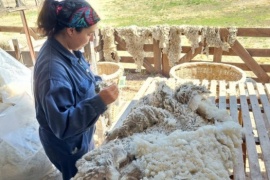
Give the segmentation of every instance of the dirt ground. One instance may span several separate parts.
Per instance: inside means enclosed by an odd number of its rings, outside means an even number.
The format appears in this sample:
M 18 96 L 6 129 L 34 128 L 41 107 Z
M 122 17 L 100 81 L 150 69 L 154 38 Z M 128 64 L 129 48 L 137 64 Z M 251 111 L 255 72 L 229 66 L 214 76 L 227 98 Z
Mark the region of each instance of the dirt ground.
M 122 93 L 121 98 L 125 100 L 126 101 L 132 100 L 132 99 L 136 94 L 139 90 L 140 88 L 143 84 L 145 80 L 149 77 L 153 77 L 154 76 L 149 74 L 143 73 L 124 73 L 124 76 L 126 76 L 126 86 L 121 89 L 123 91 L 121 91 Z

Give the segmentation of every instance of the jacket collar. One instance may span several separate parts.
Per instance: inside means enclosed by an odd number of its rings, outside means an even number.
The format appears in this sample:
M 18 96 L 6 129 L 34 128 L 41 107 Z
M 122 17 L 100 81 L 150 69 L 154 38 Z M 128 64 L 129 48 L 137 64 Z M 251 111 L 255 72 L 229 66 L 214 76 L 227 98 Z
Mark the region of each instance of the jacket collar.
M 72 65 L 73 65 L 77 64 L 79 59 L 82 58 L 82 53 L 79 51 L 74 51 L 74 54 L 73 54 L 68 50 L 59 42 L 54 38 L 49 38 L 48 40 L 56 51 L 57 51 L 64 56 L 69 60 L 71 61 Z

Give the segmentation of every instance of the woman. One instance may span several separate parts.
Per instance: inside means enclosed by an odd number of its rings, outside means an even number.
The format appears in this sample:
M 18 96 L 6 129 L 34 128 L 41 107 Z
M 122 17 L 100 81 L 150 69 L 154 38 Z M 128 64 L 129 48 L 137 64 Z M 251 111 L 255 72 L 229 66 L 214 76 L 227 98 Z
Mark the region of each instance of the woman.
M 50 160 L 62 173 L 63 179 L 67 180 L 73 177 L 77 171 L 75 164 L 77 160 L 90 150 L 94 148 L 93 140 L 93 136 L 95 129 L 95 124 L 99 117 L 106 109 L 107 105 L 115 101 L 118 96 L 118 89 L 116 85 L 112 85 L 96 93 L 97 87 L 97 81 L 101 80 L 99 76 L 94 76 L 91 71 L 88 64 L 79 50 L 88 43 L 97 27 L 97 23 L 100 19 L 91 6 L 84 0 L 67 0 L 61 1 L 49 0 L 45 0 L 37 20 L 38 26 L 44 36 L 48 37 L 40 51 L 34 69 L 34 93 L 35 99 L 36 117 L 40 125 L 39 132 L 40 139 L 47 155 Z

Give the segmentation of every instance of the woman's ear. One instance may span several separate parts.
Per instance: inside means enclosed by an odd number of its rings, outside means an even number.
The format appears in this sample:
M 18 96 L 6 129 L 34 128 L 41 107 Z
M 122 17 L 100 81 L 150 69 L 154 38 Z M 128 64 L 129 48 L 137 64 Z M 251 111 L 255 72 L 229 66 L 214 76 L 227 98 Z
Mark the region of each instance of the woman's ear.
M 74 34 L 74 30 L 76 29 L 72 28 L 66 28 L 66 31 L 69 36 L 72 36 Z

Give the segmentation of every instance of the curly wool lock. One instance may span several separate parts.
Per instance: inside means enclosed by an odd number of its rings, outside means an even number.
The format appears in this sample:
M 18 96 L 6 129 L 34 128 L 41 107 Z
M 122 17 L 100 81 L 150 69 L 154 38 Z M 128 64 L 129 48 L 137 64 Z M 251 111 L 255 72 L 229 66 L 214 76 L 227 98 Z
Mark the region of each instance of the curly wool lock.
M 103 42 L 103 47 L 104 57 L 105 61 L 118 62 L 120 61 L 120 57 L 119 56 L 116 48 L 114 32 L 115 32 L 114 28 L 108 26 L 101 29 L 101 33 Z M 112 55 L 113 53 L 113 57 Z
M 117 33 L 121 36 L 120 37 L 124 39 L 126 43 L 127 51 L 131 54 L 134 59 L 136 66 L 137 64 L 137 68 L 136 70 L 137 72 L 141 72 L 141 68 L 143 65 L 145 55 L 143 47 L 144 47 L 145 42 L 149 40 L 151 32 L 150 29 L 146 28 L 140 28 L 136 26 L 129 26 L 131 27 L 120 28 L 116 28 Z

